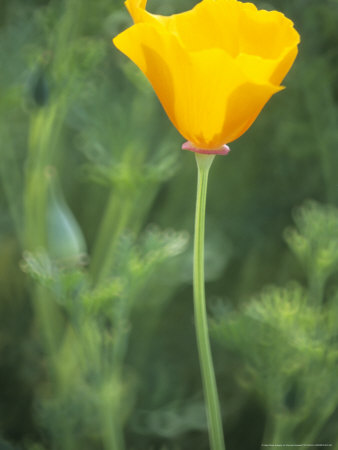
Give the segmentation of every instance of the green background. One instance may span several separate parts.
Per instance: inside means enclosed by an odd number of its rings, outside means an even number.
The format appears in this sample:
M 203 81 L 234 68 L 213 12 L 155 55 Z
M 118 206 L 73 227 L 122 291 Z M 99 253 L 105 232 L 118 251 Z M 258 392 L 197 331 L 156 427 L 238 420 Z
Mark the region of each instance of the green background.
M 196 181 L 194 154 L 179 150 L 183 141 L 165 115 L 150 86 L 138 69 L 114 48 L 110 39 L 132 23 L 122 3 L 115 0 L 0 0 L 0 282 L 0 449 L 109 449 L 208 449 L 208 441 L 193 324 L 192 283 L 192 242 Z M 292 19 L 301 36 L 298 58 L 283 84 L 288 88 L 273 97 L 249 131 L 231 145 L 230 155 L 216 158 L 210 173 L 206 231 L 206 286 L 213 350 L 221 402 L 227 449 L 254 450 L 264 444 L 329 444 L 338 449 L 337 421 L 338 389 L 336 378 L 337 358 L 338 181 L 336 175 L 338 164 L 338 2 L 334 0 L 274 0 L 256 3 L 259 8 L 279 10 Z M 148 11 L 170 14 L 192 8 L 195 2 L 149 0 Z

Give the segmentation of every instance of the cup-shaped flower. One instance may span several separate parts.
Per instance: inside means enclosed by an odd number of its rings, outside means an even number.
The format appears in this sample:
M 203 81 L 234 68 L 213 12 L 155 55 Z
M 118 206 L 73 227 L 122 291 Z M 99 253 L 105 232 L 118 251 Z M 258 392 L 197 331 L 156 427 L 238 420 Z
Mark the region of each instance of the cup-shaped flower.
M 113 41 L 117 48 L 131 59 L 144 73 L 152 85 L 169 118 L 184 138 L 200 149 L 217 149 L 241 136 L 251 125 L 271 96 L 282 89 L 280 85 L 292 65 L 297 54 L 297 48 L 300 38 L 291 21 L 280 12 L 259 10 L 251 3 L 243 3 L 236 0 L 203 0 L 190 11 L 170 16 L 162 16 L 151 14 L 145 10 L 146 0 L 127 0 L 126 4 L 135 24 L 118 35 Z

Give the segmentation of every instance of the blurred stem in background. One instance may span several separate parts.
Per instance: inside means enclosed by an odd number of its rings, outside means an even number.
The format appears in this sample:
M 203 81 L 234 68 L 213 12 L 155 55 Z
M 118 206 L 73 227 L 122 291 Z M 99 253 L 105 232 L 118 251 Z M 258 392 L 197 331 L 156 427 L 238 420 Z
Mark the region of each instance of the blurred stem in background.
M 206 155 L 195 153 L 198 170 L 198 177 L 195 222 L 194 251 L 194 274 L 193 278 L 194 294 L 195 326 L 203 385 L 205 397 L 211 448 L 213 450 L 225 450 L 220 407 L 212 358 L 208 328 L 205 295 L 204 265 L 205 216 L 208 176 L 209 170 L 214 159 L 215 155 Z
M 121 165 L 123 175 L 127 178 L 127 182 L 117 183 L 117 185 L 112 185 L 103 216 L 94 244 L 91 261 L 90 268 L 94 285 L 98 283 L 108 276 L 111 271 L 114 264 L 114 255 L 116 250 L 116 246 L 122 234 L 131 226 L 136 233 L 140 226 L 140 220 L 131 220 L 135 214 L 135 204 L 143 194 L 138 187 L 129 182 L 129 178 L 132 174 L 138 164 L 144 163 L 145 156 L 145 152 L 134 151 L 135 145 L 124 149 Z
M 26 183 L 24 203 L 25 219 L 25 225 L 24 240 L 26 249 L 35 250 L 40 247 L 47 248 L 46 214 L 48 185 L 45 171 L 47 167 L 55 162 L 55 152 L 60 150 L 60 139 L 61 131 L 70 102 L 71 96 L 71 91 L 74 80 L 71 74 L 73 51 L 72 43 L 79 30 L 79 24 L 81 24 L 81 2 L 77 0 L 64 1 L 65 10 L 55 32 L 55 38 L 52 48 L 52 59 L 51 68 L 55 80 L 59 83 L 50 99 L 47 92 L 43 105 L 39 106 L 32 114 L 29 131 L 28 150 L 25 179 Z
M 47 106 L 38 110 L 33 116 L 31 120 L 29 141 L 28 146 L 28 155 L 26 165 L 26 180 L 25 199 L 24 203 L 25 207 L 25 236 L 24 240 L 26 249 L 34 250 L 47 247 L 46 215 L 48 183 L 46 170 L 49 164 L 52 164 L 54 151 L 55 147 L 58 143 L 59 129 L 64 117 L 65 109 L 62 100 L 58 99 L 57 103 Z
M 74 89 L 79 89 L 79 81 L 74 77 L 72 68 L 74 64 L 73 58 L 75 45 L 82 22 L 82 14 L 85 4 L 78 0 L 70 0 L 63 3 L 65 9 L 55 31 L 55 36 L 52 42 L 52 53 L 51 70 L 54 80 L 57 84 L 52 96 L 44 98 L 44 104 L 37 106 L 31 115 L 28 143 L 28 153 L 25 170 L 24 209 L 24 248 L 30 252 L 34 252 L 43 250 L 50 251 L 50 233 L 48 221 L 48 210 L 53 206 L 60 209 L 56 213 L 62 213 L 59 205 L 51 205 L 51 201 L 55 201 L 51 196 L 51 179 L 48 172 L 50 166 L 56 164 L 56 158 L 60 158 L 62 129 L 74 94 Z M 53 379 L 55 392 L 59 392 L 60 398 L 62 392 L 66 392 L 69 388 L 71 380 L 64 376 L 64 369 L 59 356 L 63 346 L 61 336 L 67 332 L 67 324 L 53 296 L 45 287 L 38 285 L 33 286 L 34 292 L 32 296 L 34 300 L 36 316 L 42 335 L 48 362 L 48 368 L 49 376 Z M 118 410 L 119 398 L 114 398 L 105 390 L 105 386 L 118 385 L 118 381 L 110 383 L 103 383 L 100 407 L 102 419 L 102 438 L 104 446 L 107 450 L 124 450 L 124 440 L 121 429 L 121 421 Z M 64 421 L 57 424 L 63 428 L 62 444 L 65 449 L 74 449 L 76 438 L 73 433 L 72 428 Z M 77 339 L 84 335 L 84 323 L 79 323 L 77 332 L 68 345 L 73 347 L 78 345 Z M 114 372 L 110 376 L 120 377 L 119 369 L 121 362 L 114 359 Z M 52 232 L 60 231 L 60 221 L 56 226 Z M 67 236 L 61 236 L 64 242 Z M 121 226 L 125 226 L 124 221 Z
M 138 234 L 161 185 L 166 179 L 172 175 L 176 158 L 162 158 L 161 164 L 152 164 L 146 151 L 141 145 L 129 144 L 123 149 L 121 161 L 110 168 L 112 180 L 108 198 L 100 225 L 95 237 L 90 265 L 90 271 L 93 285 L 97 285 L 109 276 L 116 262 L 116 247 L 126 230 L 133 233 Z M 142 208 L 135 207 L 142 204 Z
M 96 284 L 101 280 L 106 277 L 112 267 L 114 248 L 118 239 L 124 231 L 133 211 L 133 201 L 131 195 L 125 196 L 123 192 L 117 192 L 116 189 L 112 188 L 101 224 L 99 230 L 95 244 L 91 264 L 91 271 L 94 284 Z
M 66 72 L 71 73 L 72 55 L 73 48 L 71 44 L 78 30 L 81 4 L 78 0 L 64 2 L 65 10 L 54 33 L 52 70 L 55 78 L 59 83 L 51 97 L 46 93 L 43 104 L 35 107 L 31 114 L 28 141 L 28 150 L 25 169 L 24 210 L 24 226 L 23 237 L 24 249 L 29 251 L 48 250 L 47 213 L 49 184 L 48 167 L 55 162 L 55 153 L 61 149 L 60 142 L 61 131 L 70 102 L 69 94 L 73 80 L 71 76 L 64 77 Z M 47 300 L 45 290 L 38 286 L 33 297 L 36 301 L 35 304 L 38 322 L 44 331 L 49 350 L 53 350 L 52 342 L 59 333 L 52 327 L 58 322 L 55 318 L 56 309 L 52 302 Z
M 25 167 L 25 183 L 23 204 L 24 208 L 24 218 L 23 245 L 25 250 L 34 251 L 48 250 L 47 212 L 49 200 L 50 180 L 48 173 L 49 167 L 55 163 L 55 154 L 61 150 L 60 141 L 61 131 L 70 102 L 69 92 L 73 81 L 71 76 L 64 78 L 65 71 L 71 73 L 72 53 L 72 47 L 71 43 L 78 30 L 80 7 L 80 2 L 76 0 L 64 1 L 65 9 L 56 29 L 53 45 L 53 53 L 51 67 L 54 77 L 59 83 L 51 97 L 47 91 L 43 103 L 35 106 L 30 118 L 27 155 Z M 52 300 L 50 295 L 46 289 L 38 285 L 32 286 L 34 292 L 32 296 L 34 301 L 37 322 L 41 328 L 47 352 L 50 356 L 50 363 L 54 361 L 57 349 L 57 343 L 60 333 L 60 321 L 58 308 Z M 50 369 L 55 372 L 55 367 Z

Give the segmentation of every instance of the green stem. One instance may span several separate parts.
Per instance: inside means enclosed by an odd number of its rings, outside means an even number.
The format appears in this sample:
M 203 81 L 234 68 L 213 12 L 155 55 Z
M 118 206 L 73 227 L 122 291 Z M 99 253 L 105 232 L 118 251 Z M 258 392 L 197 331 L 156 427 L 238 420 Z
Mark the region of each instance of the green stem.
M 196 153 L 196 158 L 198 169 L 198 179 L 195 222 L 194 253 L 194 298 L 195 322 L 197 341 L 200 363 L 206 405 L 209 433 L 210 444 L 212 450 L 225 450 L 224 440 L 220 408 L 209 338 L 205 298 L 204 275 L 204 245 L 205 223 L 205 214 L 208 174 L 209 170 L 215 155 L 204 155 Z

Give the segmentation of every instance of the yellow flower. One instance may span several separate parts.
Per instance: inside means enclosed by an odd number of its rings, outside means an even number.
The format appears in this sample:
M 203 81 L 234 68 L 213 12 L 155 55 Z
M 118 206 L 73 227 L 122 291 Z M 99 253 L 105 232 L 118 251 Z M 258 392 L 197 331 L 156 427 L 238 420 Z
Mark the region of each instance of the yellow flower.
M 190 11 L 170 16 L 153 15 L 145 10 L 146 0 L 127 0 L 125 4 L 134 21 L 134 25 L 118 35 L 113 41 L 117 48 L 131 59 L 144 73 L 152 85 L 168 116 L 181 135 L 199 149 L 217 149 L 241 136 L 251 125 L 271 96 L 282 89 L 280 85 L 295 59 L 300 38 L 291 21 L 280 12 L 259 10 L 251 3 L 243 3 L 236 0 L 203 0 Z

